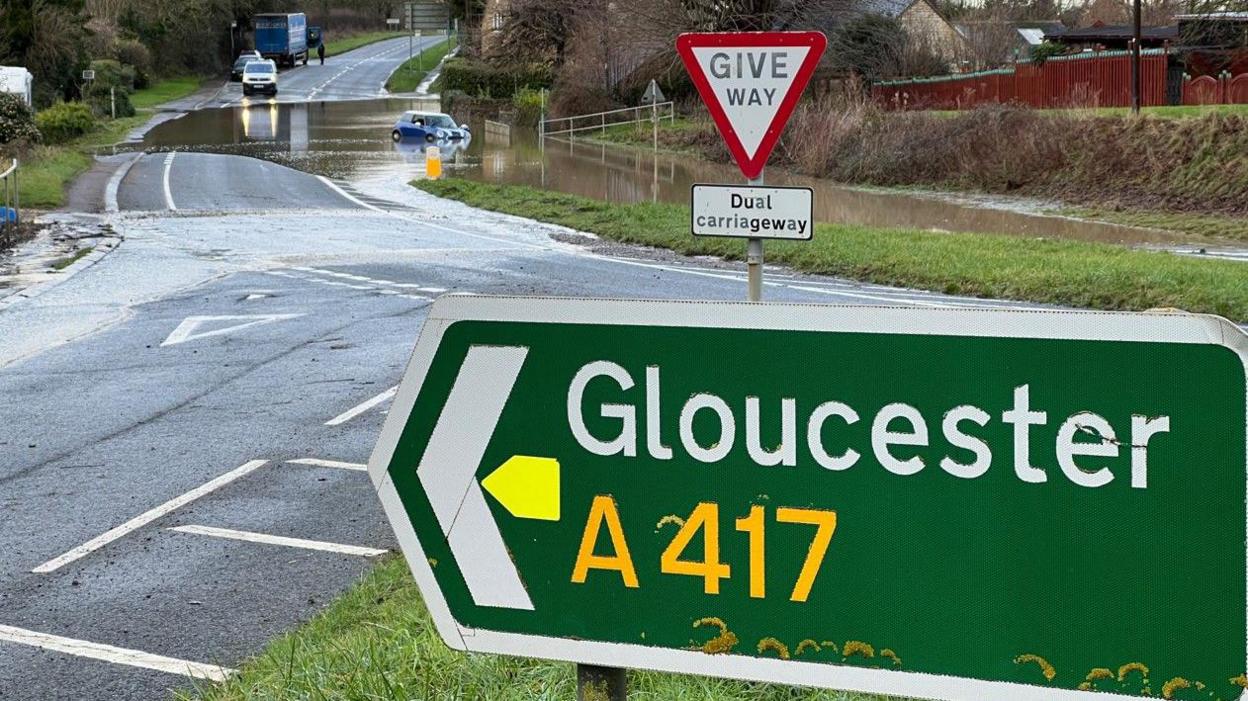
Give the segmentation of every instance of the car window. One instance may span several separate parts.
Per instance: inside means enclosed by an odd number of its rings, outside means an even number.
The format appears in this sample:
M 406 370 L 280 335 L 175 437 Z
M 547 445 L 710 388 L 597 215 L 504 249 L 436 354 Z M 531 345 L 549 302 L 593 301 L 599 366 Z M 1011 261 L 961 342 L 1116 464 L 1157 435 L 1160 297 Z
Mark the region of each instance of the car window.
M 245 68 L 245 72 L 250 73 L 272 73 L 273 69 L 272 66 L 266 63 L 253 62 L 247 64 Z
M 454 122 L 446 115 L 433 115 L 428 118 L 428 123 L 432 126 L 443 128 L 456 128 Z

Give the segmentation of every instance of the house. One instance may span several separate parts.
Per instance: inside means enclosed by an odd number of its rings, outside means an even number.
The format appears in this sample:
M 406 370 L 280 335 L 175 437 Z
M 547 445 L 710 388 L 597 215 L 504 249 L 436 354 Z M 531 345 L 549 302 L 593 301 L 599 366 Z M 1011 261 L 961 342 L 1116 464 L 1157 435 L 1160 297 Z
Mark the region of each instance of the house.
M 1035 48 L 1041 45 L 1045 40 L 1046 33 L 1059 33 L 1065 28 L 1059 21 L 1013 21 L 991 20 L 966 22 L 955 25 L 963 38 L 966 49 L 963 69 L 983 70 L 996 68 L 1018 61 L 1029 61 Z
M 1081 50 L 1125 50 L 1129 48 L 1134 29 L 1128 24 L 1112 25 L 1098 24 L 1086 28 L 1062 30 L 1045 34 L 1045 39 Z M 1178 40 L 1179 30 L 1176 25 L 1156 27 L 1141 27 L 1141 48 L 1161 48 Z
M 859 14 L 877 14 L 896 18 L 911 38 L 926 42 L 928 47 L 935 53 L 951 62 L 955 61 L 963 52 L 963 37 L 956 27 L 941 14 L 930 0 L 862 0 L 854 5 L 854 11 Z
M 482 52 L 488 54 L 495 46 L 499 38 L 498 34 L 504 27 L 507 21 L 511 6 L 510 0 L 486 0 L 480 26 L 481 46 Z
M 1010 25 L 1018 36 L 1015 48 L 1015 56 L 1018 61 L 1029 61 L 1032 55 L 1032 51 L 1043 43 L 1049 34 L 1058 34 L 1065 31 L 1065 26 L 1059 21 L 1029 21 L 1015 22 Z
M 1248 72 L 1248 12 L 1211 12 L 1196 14 L 1181 14 L 1176 17 L 1179 48 L 1179 53 L 1186 72 L 1192 76 L 1213 75 L 1228 72 L 1234 75 Z

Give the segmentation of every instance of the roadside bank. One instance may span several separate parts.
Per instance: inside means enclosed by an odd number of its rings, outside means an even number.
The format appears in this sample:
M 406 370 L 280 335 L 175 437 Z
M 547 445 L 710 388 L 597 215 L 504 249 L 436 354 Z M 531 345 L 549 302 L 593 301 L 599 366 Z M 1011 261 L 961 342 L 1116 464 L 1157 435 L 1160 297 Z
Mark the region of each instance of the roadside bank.
M 451 37 L 446 40 L 424 49 L 404 63 L 392 73 L 386 83 L 386 90 L 392 93 L 414 93 L 430 72 L 440 65 L 443 60 L 457 45 L 457 38 Z
M 967 296 L 988 297 L 1105 310 L 1144 310 L 1167 306 L 1192 312 L 1218 314 L 1238 322 L 1248 321 L 1248 278 L 1242 264 L 1092 242 L 820 224 L 810 242 L 767 242 L 766 259 L 804 272 L 832 275 L 849 279 Z M 616 241 L 668 249 L 687 255 L 709 255 L 731 260 L 743 260 L 746 246 L 741 240 L 696 238 L 689 233 L 689 208 L 671 203 L 616 204 L 523 186 L 496 185 L 457 179 L 413 181 L 415 188 L 476 207 L 565 226 Z
M 1163 228 L 1196 236 L 1242 240 L 1248 237 L 1248 227 L 1233 222 L 1248 210 L 1248 163 L 1242 156 L 1248 146 L 1248 115 L 1241 111 L 1211 109 L 1179 118 L 1162 115 L 1138 117 L 1096 110 L 1037 110 L 1002 105 L 960 112 L 887 112 L 873 106 L 825 99 L 802 104 L 797 110 L 772 160 L 774 166 L 796 173 L 847 184 L 995 194 L 1055 200 L 1071 208 L 1057 211 L 1114 223 Z M 712 123 L 707 118 L 684 118 L 659 129 L 660 148 L 725 164 L 731 159 Z M 618 127 L 592 139 L 652 148 L 652 132 L 648 127 Z
M 126 140 L 132 131 L 150 122 L 159 112 L 160 105 L 192 95 L 200 89 L 201 78 L 185 77 L 168 79 L 156 82 L 151 87 L 136 91 L 130 98 L 136 110 L 133 116 L 99 121 L 91 131 L 60 144 L 44 144 L 32 146 L 19 156 L 22 169 L 20 183 L 22 205 L 37 210 L 55 209 L 65 205 L 67 188 L 74 179 L 91 168 L 94 154 L 98 149 Z

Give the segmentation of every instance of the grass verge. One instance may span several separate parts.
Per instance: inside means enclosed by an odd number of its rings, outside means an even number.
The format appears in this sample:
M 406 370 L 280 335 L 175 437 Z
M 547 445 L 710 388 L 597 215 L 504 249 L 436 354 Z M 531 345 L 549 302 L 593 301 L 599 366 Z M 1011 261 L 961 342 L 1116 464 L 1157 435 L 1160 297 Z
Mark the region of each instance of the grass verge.
M 1125 225 L 1176 231 L 1191 234 L 1202 237 L 1240 241 L 1248 240 L 1248 219 L 1239 217 L 1182 212 L 1157 212 L 1138 210 L 1112 210 L 1093 208 L 1061 208 L 1055 211 L 1061 215 Z
M 91 157 L 79 149 L 63 146 L 36 146 L 22 159 L 19 182 L 21 203 L 23 208 L 50 209 L 64 204 L 64 188 L 72 179 L 88 169 L 91 164 Z
M 403 64 L 391 75 L 386 84 L 386 89 L 392 92 L 400 93 L 413 92 L 430 72 L 456 45 L 456 38 L 453 37 L 426 48 L 418 55 L 410 59 Z
M 327 57 L 344 53 L 361 47 L 370 44 L 389 39 L 407 36 L 406 32 L 384 31 L 378 31 L 337 38 L 324 42 Z M 314 57 L 316 53 L 314 49 L 310 54 L 310 60 Z
M 21 158 L 20 191 L 22 206 L 40 209 L 52 209 L 64 204 L 64 191 L 69 182 L 89 168 L 92 162 L 90 150 L 116 143 L 124 139 L 127 133 L 149 121 L 158 105 L 190 95 L 198 89 L 203 80 L 196 77 L 182 77 L 158 81 L 148 88 L 136 91 L 130 98 L 137 111 L 134 116 L 102 121 L 97 129 L 66 144 L 34 147 Z
M 439 639 L 403 558 L 395 557 L 382 561 L 356 585 L 306 625 L 273 641 L 264 652 L 244 665 L 240 674 L 217 686 L 204 685 L 178 699 L 205 699 L 209 701 L 240 701 L 248 699 L 489 699 L 493 701 L 531 701 L 575 698 L 575 674 L 573 665 L 491 655 L 460 653 L 449 649 Z M 630 674 L 631 698 L 671 701 L 778 701 L 800 697 L 812 701 L 870 701 L 873 697 L 835 692 L 801 692 L 785 686 L 752 684 L 688 676 L 638 672 Z
M 711 127 L 705 122 L 678 116 L 672 120 L 661 119 L 659 125 L 659 149 L 668 152 L 702 156 L 702 150 L 684 143 L 686 137 Z M 611 126 L 602 131 L 584 132 L 577 137 L 589 141 L 605 142 L 611 144 L 651 149 L 654 145 L 654 133 L 650 122 Z
M 204 80 L 199 77 L 189 76 L 161 80 L 144 89 L 136 91 L 131 97 L 131 102 L 137 111 L 150 110 L 164 103 L 185 97 L 197 91 Z
M 77 250 L 71 255 L 58 259 L 51 264 L 51 268 L 55 270 L 63 270 L 87 255 L 92 252 L 93 247 L 86 247 Z
M 999 298 L 1109 310 L 1143 310 L 1156 307 L 1170 307 L 1222 315 L 1238 322 L 1248 321 L 1248 270 L 1241 263 L 1195 258 L 1106 244 L 969 233 L 947 233 L 820 224 L 810 242 L 768 242 L 767 259 L 805 272 L 962 295 Z M 413 185 L 423 190 L 477 207 L 562 225 L 618 241 L 667 248 L 686 255 L 712 255 L 737 261 L 744 258 L 745 242 L 732 239 L 694 238 L 689 232 L 689 208 L 667 203 L 616 204 L 522 186 L 488 184 L 459 179 L 414 181 Z

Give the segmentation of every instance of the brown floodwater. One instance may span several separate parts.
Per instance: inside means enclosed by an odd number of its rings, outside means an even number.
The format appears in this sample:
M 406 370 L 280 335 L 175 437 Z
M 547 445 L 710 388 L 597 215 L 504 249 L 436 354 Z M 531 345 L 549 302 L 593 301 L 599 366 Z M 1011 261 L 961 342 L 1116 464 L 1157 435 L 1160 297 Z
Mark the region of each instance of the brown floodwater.
M 250 155 L 322 175 L 349 180 L 382 177 L 408 179 L 424 177 L 425 143 L 391 141 L 391 128 L 400 113 L 408 109 L 439 110 L 435 101 L 416 99 L 385 99 L 381 100 L 287 104 L 258 100 L 241 106 L 197 111 L 157 126 L 131 148 L 189 150 Z M 481 123 L 472 123 L 473 138 L 466 143 L 440 144 L 446 177 L 460 177 L 495 183 L 523 184 L 616 202 L 654 201 L 687 203 L 693 183 L 743 183 L 741 174 L 732 166 L 641 148 L 604 145 L 584 139 L 548 138 L 541 144 L 533 131 L 514 129 L 509 140 L 485 133 Z M 1140 245 L 1192 242 L 1190 238 L 1164 231 L 1090 222 L 1035 213 L 1036 205 L 985 197 L 959 199 L 945 194 L 884 191 L 841 186 L 821 180 L 772 171 L 767 173 L 768 184 L 809 186 L 815 190 L 816 220 L 859 225 L 1065 238 Z

